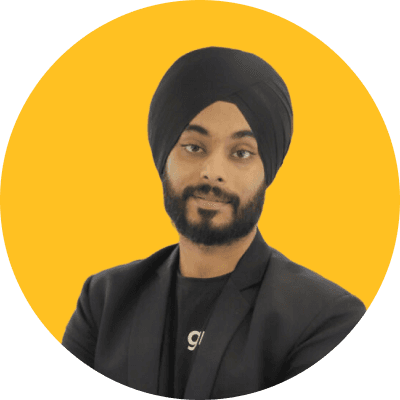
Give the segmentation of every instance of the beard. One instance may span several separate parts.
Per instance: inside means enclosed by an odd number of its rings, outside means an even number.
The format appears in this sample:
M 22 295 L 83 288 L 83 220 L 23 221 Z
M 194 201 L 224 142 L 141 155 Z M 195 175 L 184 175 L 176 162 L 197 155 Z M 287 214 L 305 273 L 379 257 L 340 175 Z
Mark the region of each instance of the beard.
M 164 203 L 166 211 L 171 219 L 173 224 L 179 233 L 195 243 L 207 246 L 214 246 L 229 245 L 246 236 L 250 233 L 257 223 L 261 215 L 265 199 L 265 191 L 267 186 L 264 180 L 253 197 L 246 204 L 242 204 L 238 195 L 228 193 L 218 187 L 213 187 L 207 184 L 186 187 L 180 196 L 173 188 L 167 173 L 165 173 L 162 179 L 164 194 Z M 231 203 L 228 206 L 232 209 L 229 223 L 217 226 L 213 225 L 212 220 L 215 215 L 221 211 L 218 210 L 207 209 L 196 207 L 200 222 L 191 222 L 188 218 L 188 200 L 192 197 L 198 196 L 202 194 L 206 195 L 211 192 L 222 201 Z

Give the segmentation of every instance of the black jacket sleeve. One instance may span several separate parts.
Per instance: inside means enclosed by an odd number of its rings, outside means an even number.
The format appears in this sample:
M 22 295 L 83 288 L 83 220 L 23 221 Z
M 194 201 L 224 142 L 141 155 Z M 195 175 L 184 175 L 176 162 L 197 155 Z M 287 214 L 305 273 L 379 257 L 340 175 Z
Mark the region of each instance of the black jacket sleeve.
M 366 310 L 364 304 L 356 297 L 350 294 L 346 294 L 338 298 L 322 310 L 308 325 L 302 333 L 286 359 L 281 375 L 280 382 L 287 380 L 309 368 L 325 356 L 331 351 L 346 337 L 359 321 Z
M 77 307 L 68 324 L 62 340 L 62 345 L 83 362 L 93 368 L 94 366 L 94 357 L 97 338 L 97 328 L 91 310 L 89 293 L 92 276 L 85 281 L 80 297 L 78 300 Z

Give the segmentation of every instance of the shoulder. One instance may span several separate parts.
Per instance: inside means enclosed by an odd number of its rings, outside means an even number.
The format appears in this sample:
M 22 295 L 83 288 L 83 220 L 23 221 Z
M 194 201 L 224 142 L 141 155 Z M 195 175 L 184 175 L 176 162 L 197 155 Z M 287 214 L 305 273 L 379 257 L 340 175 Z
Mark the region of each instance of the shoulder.
M 88 291 L 90 290 L 90 297 L 98 299 L 106 297 L 122 296 L 127 292 L 131 293 L 147 280 L 150 279 L 163 264 L 177 245 L 172 245 L 158 251 L 145 259 L 141 259 L 107 269 L 90 276 L 86 281 L 84 287 L 86 286 Z
M 316 313 L 326 309 L 334 308 L 336 304 L 343 304 L 345 308 L 350 304 L 361 310 L 365 311 L 365 306 L 358 298 L 339 285 L 327 279 L 315 272 L 290 260 L 280 252 L 271 248 L 271 257 L 265 275 L 263 282 L 264 288 L 273 294 L 274 300 L 285 306 L 289 310 L 312 310 Z

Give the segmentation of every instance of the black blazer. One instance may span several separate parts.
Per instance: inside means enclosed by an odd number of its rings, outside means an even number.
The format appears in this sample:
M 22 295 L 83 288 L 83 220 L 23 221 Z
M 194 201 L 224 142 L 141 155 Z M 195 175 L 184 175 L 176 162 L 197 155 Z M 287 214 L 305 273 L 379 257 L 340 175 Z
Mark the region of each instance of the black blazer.
M 231 397 L 251 393 L 270 387 L 290 378 L 311 366 L 322 358 L 341 342 L 357 323 L 365 312 L 365 307 L 361 301 L 342 288 L 311 271 L 290 261 L 280 253 L 267 245 L 258 230 L 255 239 L 240 260 L 227 282 L 215 306 L 200 345 L 196 349 L 197 353 L 188 380 L 184 396 L 188 399 L 211 399 Z M 114 380 L 128 386 L 148 393 L 166 396 L 165 388 L 160 385 L 160 365 L 162 342 L 169 289 L 179 263 L 179 244 L 162 249 L 148 258 L 106 270 L 88 278 L 84 285 L 75 311 L 66 329 L 62 343 L 74 355 L 97 371 Z

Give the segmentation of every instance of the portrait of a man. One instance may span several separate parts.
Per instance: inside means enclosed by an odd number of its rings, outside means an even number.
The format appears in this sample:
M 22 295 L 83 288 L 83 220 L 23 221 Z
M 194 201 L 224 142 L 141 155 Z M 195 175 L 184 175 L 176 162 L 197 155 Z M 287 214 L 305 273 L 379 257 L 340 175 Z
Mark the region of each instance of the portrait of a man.
M 349 333 L 365 313 L 365 306 L 359 299 L 336 284 L 292 261 L 266 243 L 258 227 L 266 193 L 288 153 L 293 132 L 293 110 L 288 88 L 277 72 L 265 61 L 256 55 L 240 50 L 218 47 L 206 47 L 183 55 L 171 66 L 162 79 L 152 99 L 148 120 L 148 137 L 155 165 L 162 183 L 165 209 L 179 235 L 179 243 L 161 249 L 148 258 L 111 268 L 89 277 L 84 284 L 76 309 L 66 328 L 62 343 L 76 357 L 100 373 L 122 384 L 144 392 L 173 398 L 206 399 L 226 398 L 253 393 L 281 383 L 311 367 L 337 346 Z

